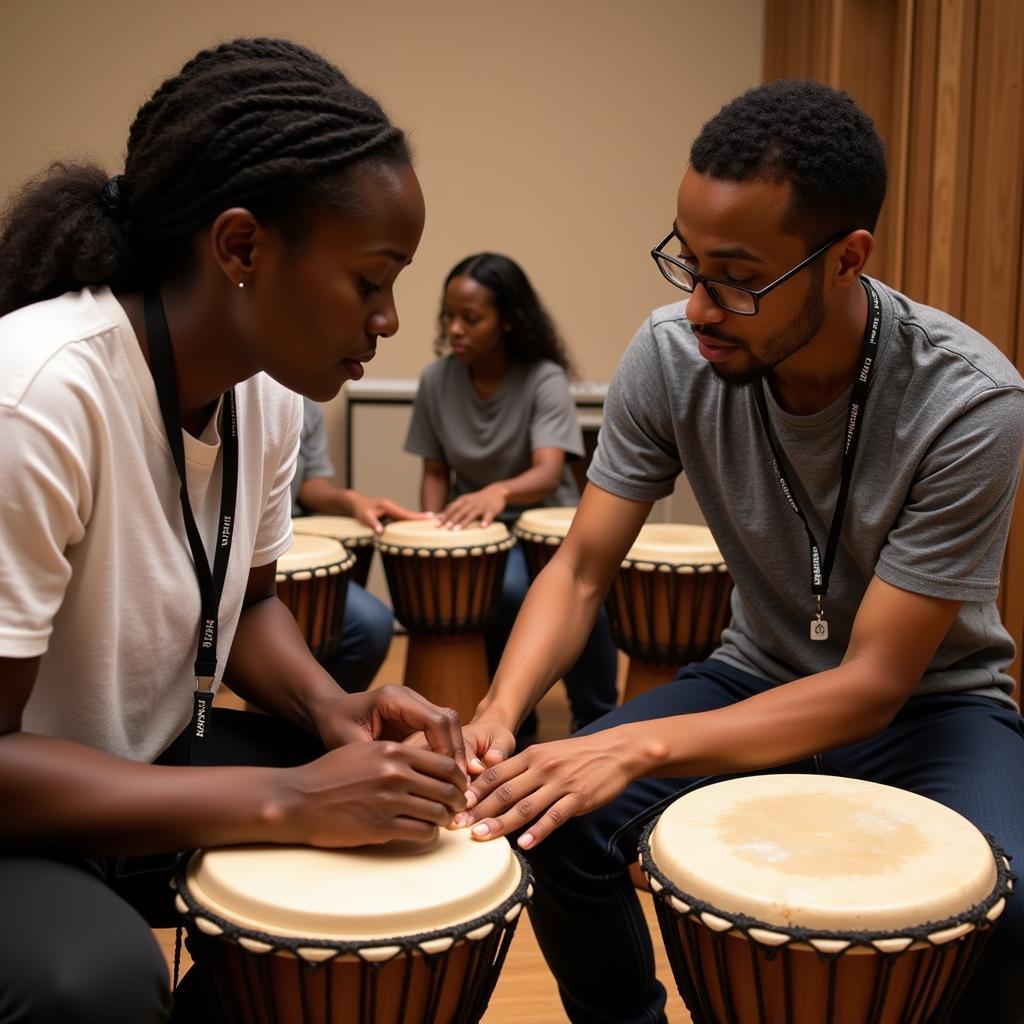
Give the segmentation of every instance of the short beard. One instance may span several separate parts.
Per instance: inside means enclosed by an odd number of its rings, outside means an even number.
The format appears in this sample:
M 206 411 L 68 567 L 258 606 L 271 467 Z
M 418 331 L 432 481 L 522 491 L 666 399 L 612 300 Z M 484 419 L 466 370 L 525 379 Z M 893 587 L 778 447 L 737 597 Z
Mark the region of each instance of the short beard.
M 747 387 L 764 378 L 780 363 L 807 345 L 816 335 L 823 325 L 826 315 L 823 292 L 824 266 L 819 262 L 813 267 L 811 289 L 806 301 L 795 319 L 763 342 L 764 358 L 753 355 L 745 343 L 739 345 L 747 356 L 747 365 L 735 373 L 726 373 L 716 364 L 712 363 L 711 368 L 718 378 L 729 386 Z

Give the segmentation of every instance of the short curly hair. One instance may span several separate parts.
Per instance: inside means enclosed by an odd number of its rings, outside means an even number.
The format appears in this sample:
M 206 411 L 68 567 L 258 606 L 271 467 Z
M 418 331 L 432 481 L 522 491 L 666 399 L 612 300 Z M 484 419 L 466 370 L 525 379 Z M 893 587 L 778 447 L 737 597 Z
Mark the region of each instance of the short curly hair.
M 805 239 L 811 247 L 831 236 L 860 228 L 874 231 L 885 195 L 887 178 L 884 146 L 871 119 L 848 94 L 812 80 L 778 80 L 753 88 L 727 104 L 705 124 L 691 147 L 690 164 L 700 174 L 732 181 L 761 180 L 791 183 L 794 197 L 782 228 Z

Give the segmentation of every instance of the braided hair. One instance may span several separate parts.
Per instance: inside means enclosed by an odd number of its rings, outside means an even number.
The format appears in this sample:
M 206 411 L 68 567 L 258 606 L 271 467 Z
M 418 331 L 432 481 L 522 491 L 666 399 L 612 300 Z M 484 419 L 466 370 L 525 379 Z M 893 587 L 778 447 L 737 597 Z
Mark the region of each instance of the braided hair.
M 361 198 L 351 170 L 368 163 L 407 164 L 412 160 L 403 133 L 392 125 L 376 101 L 351 84 L 339 69 L 305 47 L 281 39 L 242 38 L 199 53 L 159 87 L 138 112 L 129 133 L 124 173 L 108 180 L 106 172 L 96 165 L 57 163 L 22 189 L 9 205 L 0 224 L 0 316 L 35 301 L 94 284 L 136 290 L 147 281 L 185 272 L 191 266 L 193 237 L 228 207 L 243 206 L 293 240 L 304 232 L 306 212 L 321 201 L 355 213 Z
M 762 180 L 791 183 L 793 198 L 783 224 L 783 229 L 805 239 L 814 248 L 832 235 L 861 228 L 874 231 L 886 191 L 887 177 L 884 146 L 871 119 L 848 94 L 812 80 L 779 80 L 753 88 L 729 103 L 705 124 L 691 147 L 690 164 L 697 172 L 728 181 Z
M 523 269 L 506 255 L 484 252 L 465 258 L 455 265 L 446 277 L 442 291 L 442 304 L 438 319 L 438 333 L 434 345 L 437 356 L 444 354 L 446 345 L 446 320 L 444 312 L 444 295 L 450 282 L 456 277 L 467 276 L 488 289 L 501 319 L 509 328 L 504 340 L 509 360 L 527 363 L 549 360 L 556 363 L 571 376 L 575 376 L 575 371 L 565 346 L 553 321 L 541 302 Z

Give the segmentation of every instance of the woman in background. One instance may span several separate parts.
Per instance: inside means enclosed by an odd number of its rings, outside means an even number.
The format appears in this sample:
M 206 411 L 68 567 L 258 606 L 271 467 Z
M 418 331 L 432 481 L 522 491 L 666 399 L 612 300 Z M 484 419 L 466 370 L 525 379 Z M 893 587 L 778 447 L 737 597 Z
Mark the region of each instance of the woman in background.
M 464 258 L 449 273 L 444 284 L 435 351 L 442 357 L 422 373 L 405 449 L 424 459 L 421 493 L 422 510 L 438 513 L 443 525 L 456 530 L 478 519 L 484 526 L 497 519 L 511 525 L 525 509 L 540 506 L 573 506 L 580 496 L 568 462 L 585 454 L 568 381 L 571 365 L 558 332 L 521 267 L 503 254 L 482 253 Z M 617 654 L 603 611 L 580 658 L 565 678 L 575 727 L 585 725 L 615 707 Z M 510 551 L 503 583 L 499 618 L 486 635 L 490 672 L 494 674 L 530 582 L 521 547 Z M 520 746 L 532 740 L 537 726 L 531 715 L 520 728 Z

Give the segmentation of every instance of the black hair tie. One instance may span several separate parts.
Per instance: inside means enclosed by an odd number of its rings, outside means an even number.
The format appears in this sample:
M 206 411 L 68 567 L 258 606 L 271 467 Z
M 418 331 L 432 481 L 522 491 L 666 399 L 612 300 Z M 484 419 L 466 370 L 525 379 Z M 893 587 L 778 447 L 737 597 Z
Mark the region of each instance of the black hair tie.
M 105 212 L 115 221 L 127 226 L 128 213 L 122 188 L 124 179 L 122 175 L 117 175 L 108 179 L 101 188 L 100 199 Z

